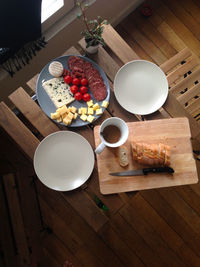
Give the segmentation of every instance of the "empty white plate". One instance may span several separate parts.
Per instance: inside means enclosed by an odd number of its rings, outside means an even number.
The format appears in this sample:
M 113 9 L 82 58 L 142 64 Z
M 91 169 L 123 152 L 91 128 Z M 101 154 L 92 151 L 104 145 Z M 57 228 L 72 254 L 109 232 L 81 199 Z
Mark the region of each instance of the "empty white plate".
M 94 167 L 94 153 L 91 146 L 87 140 L 80 135 L 70 131 L 58 131 L 44 138 L 37 148 L 34 155 L 34 168 L 37 175 L 43 184 L 52 189 L 60 191 L 67 191 L 72 190 L 82 185 L 88 179 L 92 172 Z
M 166 76 L 162 70 L 155 64 L 151 62 L 143 60 L 135 60 L 130 62 L 129 62 L 120 68 L 115 77 L 114 82 L 114 93 L 117 100 L 122 107 L 128 111 L 134 114 L 145 115 L 152 113 L 159 109 L 164 103 L 168 95 L 168 82 Z

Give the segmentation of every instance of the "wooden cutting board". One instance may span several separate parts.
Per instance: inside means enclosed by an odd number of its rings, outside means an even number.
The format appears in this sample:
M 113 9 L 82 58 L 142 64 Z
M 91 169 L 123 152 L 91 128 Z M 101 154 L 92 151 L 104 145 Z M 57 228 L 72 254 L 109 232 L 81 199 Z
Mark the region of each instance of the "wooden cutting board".
M 198 178 L 195 161 L 193 157 L 191 142 L 190 140 L 191 136 L 188 118 L 171 118 L 169 119 L 165 119 L 148 121 L 144 121 L 127 123 L 129 130 L 129 138 L 125 144 L 128 148 L 129 160 L 129 165 L 126 167 L 120 167 L 117 152 L 118 148 L 110 148 L 106 147 L 100 155 L 97 155 L 97 159 L 99 178 L 100 190 L 102 194 L 108 194 L 156 188 L 167 187 L 180 185 L 193 184 L 198 182 Z M 175 170 L 175 174 L 149 174 L 146 176 L 130 176 L 118 177 L 108 175 L 111 172 L 115 172 L 136 169 L 140 169 L 148 166 L 138 164 L 133 160 L 132 155 L 130 141 L 132 139 L 137 142 L 141 142 L 151 144 L 162 143 L 170 146 L 171 152 L 171 167 Z M 96 148 L 100 143 L 99 130 L 100 126 L 95 126 L 94 131 L 95 142 Z

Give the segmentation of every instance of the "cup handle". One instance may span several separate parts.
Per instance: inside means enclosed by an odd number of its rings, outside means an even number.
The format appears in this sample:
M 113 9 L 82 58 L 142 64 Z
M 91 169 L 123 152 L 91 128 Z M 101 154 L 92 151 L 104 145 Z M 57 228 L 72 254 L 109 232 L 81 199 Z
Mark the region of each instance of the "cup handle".
M 96 154 L 100 154 L 103 150 L 105 148 L 105 144 L 103 142 L 96 148 L 95 152 Z

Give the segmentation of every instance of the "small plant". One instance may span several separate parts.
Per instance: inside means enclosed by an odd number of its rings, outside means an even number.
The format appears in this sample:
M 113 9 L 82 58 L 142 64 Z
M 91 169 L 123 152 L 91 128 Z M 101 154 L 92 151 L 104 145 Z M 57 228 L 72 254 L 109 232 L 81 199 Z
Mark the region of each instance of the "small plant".
M 81 12 L 78 16 L 79 20 L 82 16 L 82 19 L 86 27 L 86 29 L 85 29 L 81 32 L 82 36 L 84 36 L 86 43 L 86 48 L 100 44 L 104 46 L 105 44 L 104 40 L 102 36 L 104 26 L 102 25 L 107 24 L 108 24 L 107 20 L 103 20 L 100 15 L 99 17 L 98 15 L 97 19 L 91 20 L 88 21 L 87 17 L 86 16 L 85 11 L 88 6 L 88 4 L 82 5 L 82 2 L 77 2 L 77 4 L 79 7 L 81 11 Z

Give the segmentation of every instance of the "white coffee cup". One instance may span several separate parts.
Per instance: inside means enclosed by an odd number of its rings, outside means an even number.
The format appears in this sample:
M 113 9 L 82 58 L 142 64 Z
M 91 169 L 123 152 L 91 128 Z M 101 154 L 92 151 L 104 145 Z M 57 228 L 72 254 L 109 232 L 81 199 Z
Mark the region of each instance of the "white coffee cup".
M 101 125 L 99 131 L 100 136 L 101 140 L 101 141 L 100 145 L 96 148 L 95 153 L 100 154 L 106 146 L 109 147 L 114 147 L 112 148 L 118 147 L 125 143 L 127 139 L 129 134 L 129 130 L 127 124 L 121 119 L 117 117 L 113 117 L 106 119 Z M 118 127 L 121 133 L 121 135 L 119 139 L 116 143 L 110 143 L 105 140 L 102 134 L 102 133 L 106 126 L 109 126 L 107 125 L 112 125 Z

